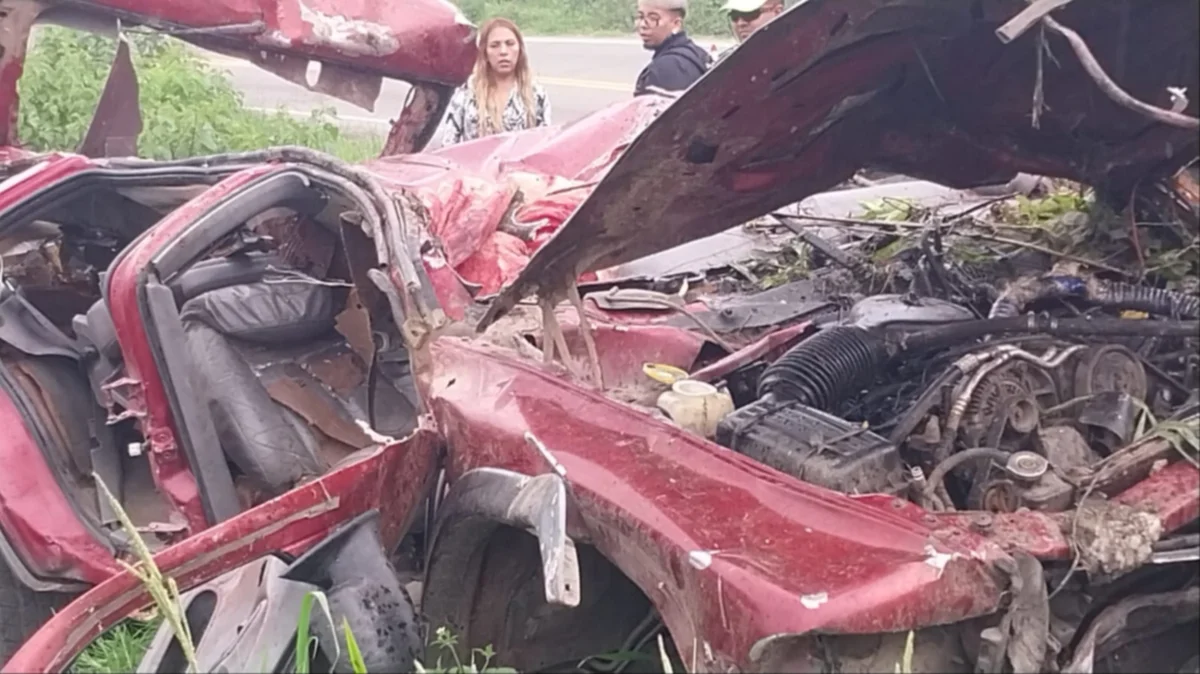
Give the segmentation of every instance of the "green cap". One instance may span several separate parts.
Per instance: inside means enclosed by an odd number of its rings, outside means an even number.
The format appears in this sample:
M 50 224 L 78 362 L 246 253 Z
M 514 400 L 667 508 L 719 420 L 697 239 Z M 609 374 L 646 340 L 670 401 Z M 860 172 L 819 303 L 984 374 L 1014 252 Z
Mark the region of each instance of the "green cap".
M 762 9 L 765 4 L 767 4 L 767 0 L 727 0 L 722 9 L 723 12 L 743 12 L 747 13 Z

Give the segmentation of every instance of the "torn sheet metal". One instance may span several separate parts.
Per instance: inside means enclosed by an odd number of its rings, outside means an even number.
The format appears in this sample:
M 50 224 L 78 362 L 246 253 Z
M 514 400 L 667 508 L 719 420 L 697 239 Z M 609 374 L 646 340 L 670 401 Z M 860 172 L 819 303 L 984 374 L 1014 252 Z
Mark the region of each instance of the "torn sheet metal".
M 361 0 L 351 3 L 338 0 L 220 0 L 211 3 L 200 0 L 85 0 L 88 11 L 127 26 L 140 23 L 177 36 L 200 47 L 247 60 L 294 83 L 373 111 L 383 77 L 456 86 L 467 80 L 475 55 L 474 29 L 457 8 L 443 0 L 409 0 L 401 4 L 382 0 Z M 315 84 L 309 85 L 306 75 L 310 60 L 322 64 L 322 71 Z M 58 21 L 68 20 L 73 10 L 55 6 Z
M 128 41 L 122 38 L 118 42 L 117 50 L 108 77 L 86 135 L 78 150 L 80 154 L 90 157 L 137 156 L 137 140 L 144 126 L 139 101 L 139 84 L 137 74 L 132 61 Z
M 511 309 L 521 298 L 589 271 L 612 267 L 717 233 L 842 182 L 866 165 L 963 188 L 1009 180 L 1019 171 L 1078 180 L 1126 197 L 1140 178 L 1154 169 L 1179 166 L 1195 157 L 1200 143 L 1192 131 L 1150 121 L 1107 100 L 1075 59 L 1044 71 L 1044 87 L 1055 94 L 1055 105 L 1041 116 L 1039 129 L 1030 128 L 1029 96 L 1038 53 L 1033 32 L 1005 46 L 992 32 L 1026 7 L 1022 0 L 967 4 L 958 0 L 810 0 L 796 6 L 753 35 L 684 94 L 643 133 L 581 207 L 491 307 L 480 327 Z M 1058 17 L 1082 33 L 1089 42 L 1125 59 L 1126 73 L 1139 76 L 1125 85 L 1140 98 L 1154 101 L 1167 95 L 1165 88 L 1200 79 L 1200 49 L 1190 28 L 1200 21 L 1200 8 L 1190 0 L 1156 3 L 1153 11 L 1129 12 L 1129 26 L 1123 29 L 1110 16 L 1126 4 L 1117 0 L 1097 0 L 1065 6 Z M 1132 35 L 1157 35 L 1157 40 L 1135 39 Z

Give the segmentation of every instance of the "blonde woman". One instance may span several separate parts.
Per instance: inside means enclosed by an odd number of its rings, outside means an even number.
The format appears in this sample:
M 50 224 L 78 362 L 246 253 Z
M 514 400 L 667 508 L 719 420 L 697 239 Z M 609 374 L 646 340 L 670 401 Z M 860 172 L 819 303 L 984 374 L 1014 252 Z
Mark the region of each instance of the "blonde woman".
M 479 49 L 473 73 L 467 83 L 455 93 L 449 105 L 443 141 L 446 146 L 495 134 L 549 125 L 551 121 L 551 107 L 544 89 L 533 81 L 522 35 L 516 25 L 508 19 L 495 18 L 485 22 L 479 33 Z

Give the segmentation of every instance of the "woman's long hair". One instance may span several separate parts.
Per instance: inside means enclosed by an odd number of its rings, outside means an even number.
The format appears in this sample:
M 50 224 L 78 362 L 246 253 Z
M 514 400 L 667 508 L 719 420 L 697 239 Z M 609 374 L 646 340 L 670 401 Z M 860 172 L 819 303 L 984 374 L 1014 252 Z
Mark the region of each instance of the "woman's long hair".
M 478 53 L 472 76 L 471 89 L 480 113 L 480 136 L 487 136 L 503 131 L 503 120 L 504 102 L 498 107 L 493 103 L 492 93 L 497 85 L 495 75 L 487 59 L 487 45 L 492 32 L 497 28 L 507 28 L 515 35 L 519 49 L 519 53 L 514 72 L 519 94 L 525 107 L 527 127 L 533 127 L 536 121 L 536 114 L 531 70 L 529 66 L 523 35 L 515 23 L 505 18 L 496 17 L 485 22 L 479 32 Z

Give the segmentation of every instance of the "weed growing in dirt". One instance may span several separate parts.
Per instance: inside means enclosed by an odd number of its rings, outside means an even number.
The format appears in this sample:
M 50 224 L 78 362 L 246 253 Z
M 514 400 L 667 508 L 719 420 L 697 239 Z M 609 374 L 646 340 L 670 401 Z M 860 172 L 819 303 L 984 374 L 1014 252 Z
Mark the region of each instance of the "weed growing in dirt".
M 300 145 L 328 152 L 351 162 L 377 156 L 383 144 L 380 137 L 342 132 L 333 109 L 314 111 L 309 118 L 296 118 L 281 110 L 270 114 L 248 109 L 225 73 L 214 68 L 184 43 L 157 34 L 130 34 L 129 38 L 138 75 L 144 128 L 138 146 L 140 156 L 158 160 L 234 151 L 250 150 L 276 145 Z M 73 150 L 83 138 L 104 85 L 116 47 L 114 39 L 58 27 L 38 28 L 19 86 L 22 103 L 18 135 L 25 146 L 36 151 Z
M 895 666 L 895 674 L 912 674 L 914 643 L 914 637 L 915 635 L 913 631 L 908 631 L 906 638 L 905 647 L 902 656 L 901 662 L 897 662 Z
M 132 549 L 138 561 L 132 565 L 119 560 L 126 570 L 140 582 L 150 595 L 157 613 L 170 625 L 181 648 L 190 673 L 197 671 L 195 648 L 188 624 L 183 615 L 179 591 L 174 579 L 163 575 L 157 566 L 146 543 L 120 503 L 97 474 L 93 479 L 120 522 L 123 529 L 130 539 Z M 74 672 L 114 672 L 133 671 L 153 637 L 158 625 L 152 622 L 125 621 L 94 641 L 76 660 L 70 670 Z
M 432 645 L 439 650 L 449 654 L 450 664 L 443 665 L 443 655 L 438 656 L 433 667 L 427 667 L 420 662 L 416 663 L 416 669 L 419 674 L 517 674 L 515 669 L 489 666 L 495 654 L 491 644 L 484 648 L 477 648 L 472 650 L 469 661 L 464 663 L 458 653 L 458 636 L 446 627 L 440 627 L 434 632 Z
M 158 621 L 139 621 L 131 619 L 113 628 L 105 635 L 91 644 L 76 660 L 70 668 L 71 674 L 109 674 L 134 671 L 148 648 L 158 627 Z

